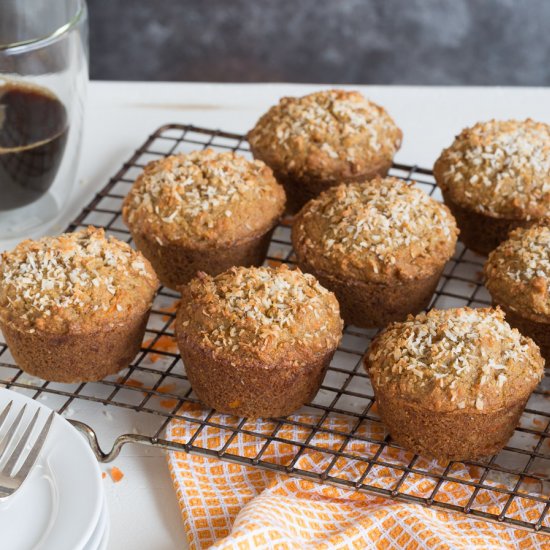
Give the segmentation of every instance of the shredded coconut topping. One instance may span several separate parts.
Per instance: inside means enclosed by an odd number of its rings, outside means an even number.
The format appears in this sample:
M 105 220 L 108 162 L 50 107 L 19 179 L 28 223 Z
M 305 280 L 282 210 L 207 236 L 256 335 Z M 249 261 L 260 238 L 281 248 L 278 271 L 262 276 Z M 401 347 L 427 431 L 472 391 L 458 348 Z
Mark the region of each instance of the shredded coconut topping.
M 527 119 L 523 121 L 491 121 L 477 124 L 462 131 L 451 146 L 444 151 L 436 163 L 434 170 L 439 186 L 456 202 L 470 207 L 479 212 L 499 217 L 522 218 L 538 218 L 550 215 L 550 126 Z
M 84 230 L 53 237 L 46 237 L 36 241 L 28 240 L 21 243 L 12 251 L 3 254 L 0 266 L 0 309 L 5 308 L 30 324 L 59 315 L 72 315 L 111 311 L 125 299 L 128 289 L 143 287 L 147 289 L 148 299 L 152 298 L 157 285 L 157 279 L 150 265 L 139 252 L 134 251 L 129 245 L 112 237 L 106 238 L 103 230 L 90 227 Z
M 246 349 L 262 350 L 284 346 L 321 345 L 329 349 L 338 343 L 342 328 L 337 301 L 333 294 L 321 286 L 313 276 L 282 266 L 278 268 L 252 268 L 236 267 L 213 278 L 204 274 L 190 282 L 184 292 L 183 305 L 188 292 L 192 300 L 181 312 L 183 331 L 191 324 L 198 331 L 203 342 L 210 347 L 234 352 Z
M 487 281 L 487 286 L 492 295 L 499 300 L 503 298 L 505 302 L 517 309 L 526 308 L 536 314 L 550 316 L 550 226 L 545 224 L 526 228 L 518 228 L 511 233 L 508 240 L 504 242 L 490 254 L 485 270 Z
M 438 253 L 451 255 L 455 247 L 457 231 L 454 219 L 445 206 L 430 197 L 414 186 L 396 178 L 385 178 L 363 183 L 357 183 L 331 188 L 306 206 L 298 223 L 301 231 L 311 239 L 311 244 L 306 239 L 305 246 L 315 249 L 315 255 L 330 258 L 342 263 L 356 262 L 360 266 L 377 274 L 406 260 L 409 264 L 416 261 L 419 257 L 438 258 Z M 317 237 L 311 236 L 318 231 Z
M 354 163 L 365 157 L 387 156 L 391 159 L 401 143 L 401 133 L 384 109 L 364 98 L 359 92 L 338 90 L 328 90 L 310 94 L 303 97 L 283 97 L 279 104 L 271 108 L 259 121 L 248 137 L 253 149 L 262 152 L 261 156 L 271 157 L 269 150 L 288 158 L 287 168 L 307 161 L 307 157 L 317 152 L 328 159 L 339 159 Z
M 392 324 L 377 338 L 368 355 L 367 361 L 370 365 L 370 373 L 378 387 L 397 382 L 404 392 L 418 394 L 437 391 L 444 395 L 458 408 L 472 407 L 483 411 L 486 397 L 493 393 L 500 397 L 508 381 L 518 378 L 539 380 L 542 375 L 544 362 L 533 342 L 508 325 L 501 310 L 497 309 L 463 309 L 436 310 L 409 317 L 406 322 Z
M 275 210 L 282 210 L 284 203 L 284 195 L 275 181 L 269 168 L 260 160 L 250 161 L 232 152 L 217 153 L 210 149 L 183 154 L 179 154 L 149 163 L 134 185 L 125 202 L 124 215 L 129 224 L 138 224 L 151 220 L 175 236 L 191 234 L 199 237 L 216 227 L 219 223 L 228 224 L 235 210 L 240 211 L 244 204 L 252 208 L 258 208 L 258 201 L 267 201 L 268 211 L 272 209 L 268 203 L 276 203 Z

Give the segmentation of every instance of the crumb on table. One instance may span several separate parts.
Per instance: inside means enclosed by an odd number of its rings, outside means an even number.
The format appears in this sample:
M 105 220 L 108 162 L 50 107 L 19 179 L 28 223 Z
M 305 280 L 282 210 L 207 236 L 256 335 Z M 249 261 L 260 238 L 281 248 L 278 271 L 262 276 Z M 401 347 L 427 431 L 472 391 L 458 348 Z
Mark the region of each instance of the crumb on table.
M 121 481 L 124 476 L 123 472 L 117 467 L 115 466 L 111 468 L 109 472 L 112 480 L 115 484 Z

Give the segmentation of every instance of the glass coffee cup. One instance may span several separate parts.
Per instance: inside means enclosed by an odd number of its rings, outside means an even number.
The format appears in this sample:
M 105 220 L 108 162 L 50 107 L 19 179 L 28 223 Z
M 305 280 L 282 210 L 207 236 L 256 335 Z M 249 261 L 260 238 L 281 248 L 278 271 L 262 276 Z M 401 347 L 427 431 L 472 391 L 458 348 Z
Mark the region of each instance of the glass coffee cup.
M 84 106 L 88 76 L 88 41 L 87 10 L 85 0 L 0 0 L 0 240 L 27 236 L 32 232 L 53 222 L 62 214 L 75 186 L 81 141 Z

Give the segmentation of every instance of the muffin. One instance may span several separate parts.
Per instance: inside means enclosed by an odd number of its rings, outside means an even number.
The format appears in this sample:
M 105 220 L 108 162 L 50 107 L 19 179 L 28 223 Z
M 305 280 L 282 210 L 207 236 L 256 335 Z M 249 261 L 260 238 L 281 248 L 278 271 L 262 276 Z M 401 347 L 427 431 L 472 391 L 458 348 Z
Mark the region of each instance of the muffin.
M 550 361 L 550 221 L 546 223 L 528 228 L 518 228 L 510 233 L 509 239 L 500 244 L 490 255 L 484 269 L 486 284 L 494 303 L 499 305 L 505 312 L 507 321 L 525 335 L 530 337 L 537 343 L 545 360 Z
M 509 326 L 501 309 L 482 309 L 461 308 L 445 310 L 433 310 L 391 325 L 373 340 L 364 361 L 373 386 L 380 416 L 395 441 L 413 452 L 440 459 L 457 460 L 472 460 L 492 455 L 499 451 L 511 436 L 528 399 L 542 377 L 544 362 L 535 343 Z
M 333 294 L 322 287 L 313 276 L 289 269 L 284 265 L 277 268 L 253 268 L 235 267 L 215 277 L 202 273 L 182 288 L 182 299 L 176 322 L 177 341 L 192 388 L 202 402 L 220 412 L 248 417 L 276 417 L 290 414 L 312 399 L 319 389 L 327 368 L 341 338 L 342 327 L 337 300 Z
M 261 265 L 265 258 L 272 233 L 284 210 L 285 202 L 284 190 L 275 180 L 270 169 L 262 161 L 250 161 L 232 152 L 217 153 L 208 149 L 168 157 L 149 163 L 138 178 L 123 204 L 123 217 L 139 250 L 150 260 L 162 283 L 173 289 L 189 281 L 199 271 L 217 274 L 235 265 Z
M 128 366 L 139 350 L 152 302 L 158 286 L 158 280 L 149 262 L 127 244 L 111 237 L 106 238 L 103 229 L 90 228 L 54 237 L 23 241 L 10 252 L 2 254 L 0 266 L 0 327 L 10 350 L 19 367 L 30 374 L 51 381 L 72 383 L 99 380 Z
M 455 221 L 447 208 L 412 185 L 395 178 L 378 179 L 369 182 L 349 184 L 331 188 L 307 204 L 296 217 L 292 229 L 292 241 L 300 269 L 316 276 L 322 285 L 334 292 L 338 298 L 345 322 L 361 327 L 382 327 L 392 321 L 403 320 L 410 313 L 416 313 L 428 306 L 446 262 L 454 252 L 457 236 Z
M 285 97 L 260 118 L 256 125 L 248 134 L 248 140 L 254 157 L 262 160 L 271 167 L 277 180 L 284 185 L 288 199 L 287 212 L 294 214 L 309 200 L 328 188 L 338 184 L 371 179 L 377 175 L 385 176 L 391 166 L 394 155 L 401 145 L 402 132 L 383 108 L 367 100 L 358 91 L 328 90 L 310 94 L 303 97 Z
M 506 239 L 510 230 L 550 216 L 550 125 L 529 120 L 491 121 L 477 124 L 462 131 L 451 146 L 444 151 L 434 165 L 434 176 L 442 192 L 445 202 L 450 208 L 456 219 L 461 231 L 461 239 L 467 247 L 481 254 L 487 254 Z

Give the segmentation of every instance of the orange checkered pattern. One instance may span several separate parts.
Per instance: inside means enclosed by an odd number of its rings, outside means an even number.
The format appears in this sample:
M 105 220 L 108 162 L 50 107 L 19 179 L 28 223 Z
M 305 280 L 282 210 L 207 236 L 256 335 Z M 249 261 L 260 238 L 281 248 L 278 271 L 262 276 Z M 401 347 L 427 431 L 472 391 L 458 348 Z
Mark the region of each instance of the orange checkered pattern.
M 492 549 L 496 548 L 537 549 L 550 548 L 550 537 L 462 515 L 303 480 L 278 473 L 190 454 L 173 452 L 168 454 L 168 460 L 191 549 L 211 548 L 228 550 L 277 549 L 309 549 L 415 548 Z M 330 433 L 319 433 L 308 443 L 321 450 L 301 449 L 288 443 L 273 441 L 264 451 L 261 460 L 275 464 L 290 465 L 309 472 L 323 472 L 331 465 L 330 476 L 354 481 L 362 477 L 365 484 L 388 489 L 395 488 L 403 473 L 398 470 L 353 460 L 353 456 L 373 456 L 379 445 L 363 441 L 362 436 L 373 438 L 381 427 L 373 423 L 358 427 L 352 439 Z M 229 442 L 226 452 L 249 458 L 254 458 L 265 444 L 259 438 L 241 433 L 236 436 L 221 428 L 205 427 L 195 436 L 194 445 L 217 451 Z M 443 482 L 435 499 L 462 506 L 469 501 L 475 489 L 466 483 L 480 481 L 481 469 L 457 463 L 448 476 L 458 480 Z M 515 498 L 506 511 L 506 517 L 532 521 L 539 518 L 545 504 L 530 499 L 528 486 L 524 498 Z M 510 495 L 481 488 L 472 504 L 472 509 L 500 514 Z M 410 472 L 398 488 L 401 492 L 422 497 L 430 496 L 438 480 Z M 167 439 L 186 444 L 198 428 L 191 423 L 175 420 L 168 426 Z M 284 425 L 277 433 L 277 439 L 304 442 L 312 430 L 298 425 Z M 379 460 L 391 464 L 408 464 L 413 455 L 399 449 L 386 447 Z M 242 429 L 271 435 L 277 424 L 267 420 L 250 420 Z M 445 464 L 419 458 L 415 463 L 415 471 L 444 472 Z M 328 418 L 325 425 L 328 430 L 345 433 L 351 426 L 347 418 Z M 209 419 L 212 424 L 237 426 L 239 419 L 223 415 L 215 415 Z M 184 415 L 204 418 L 204 410 L 187 406 Z M 351 458 L 336 458 L 320 449 L 343 450 Z M 302 423 L 313 425 L 319 419 L 303 415 L 292 418 Z M 499 479 L 484 479 L 485 485 L 495 487 L 503 486 Z

